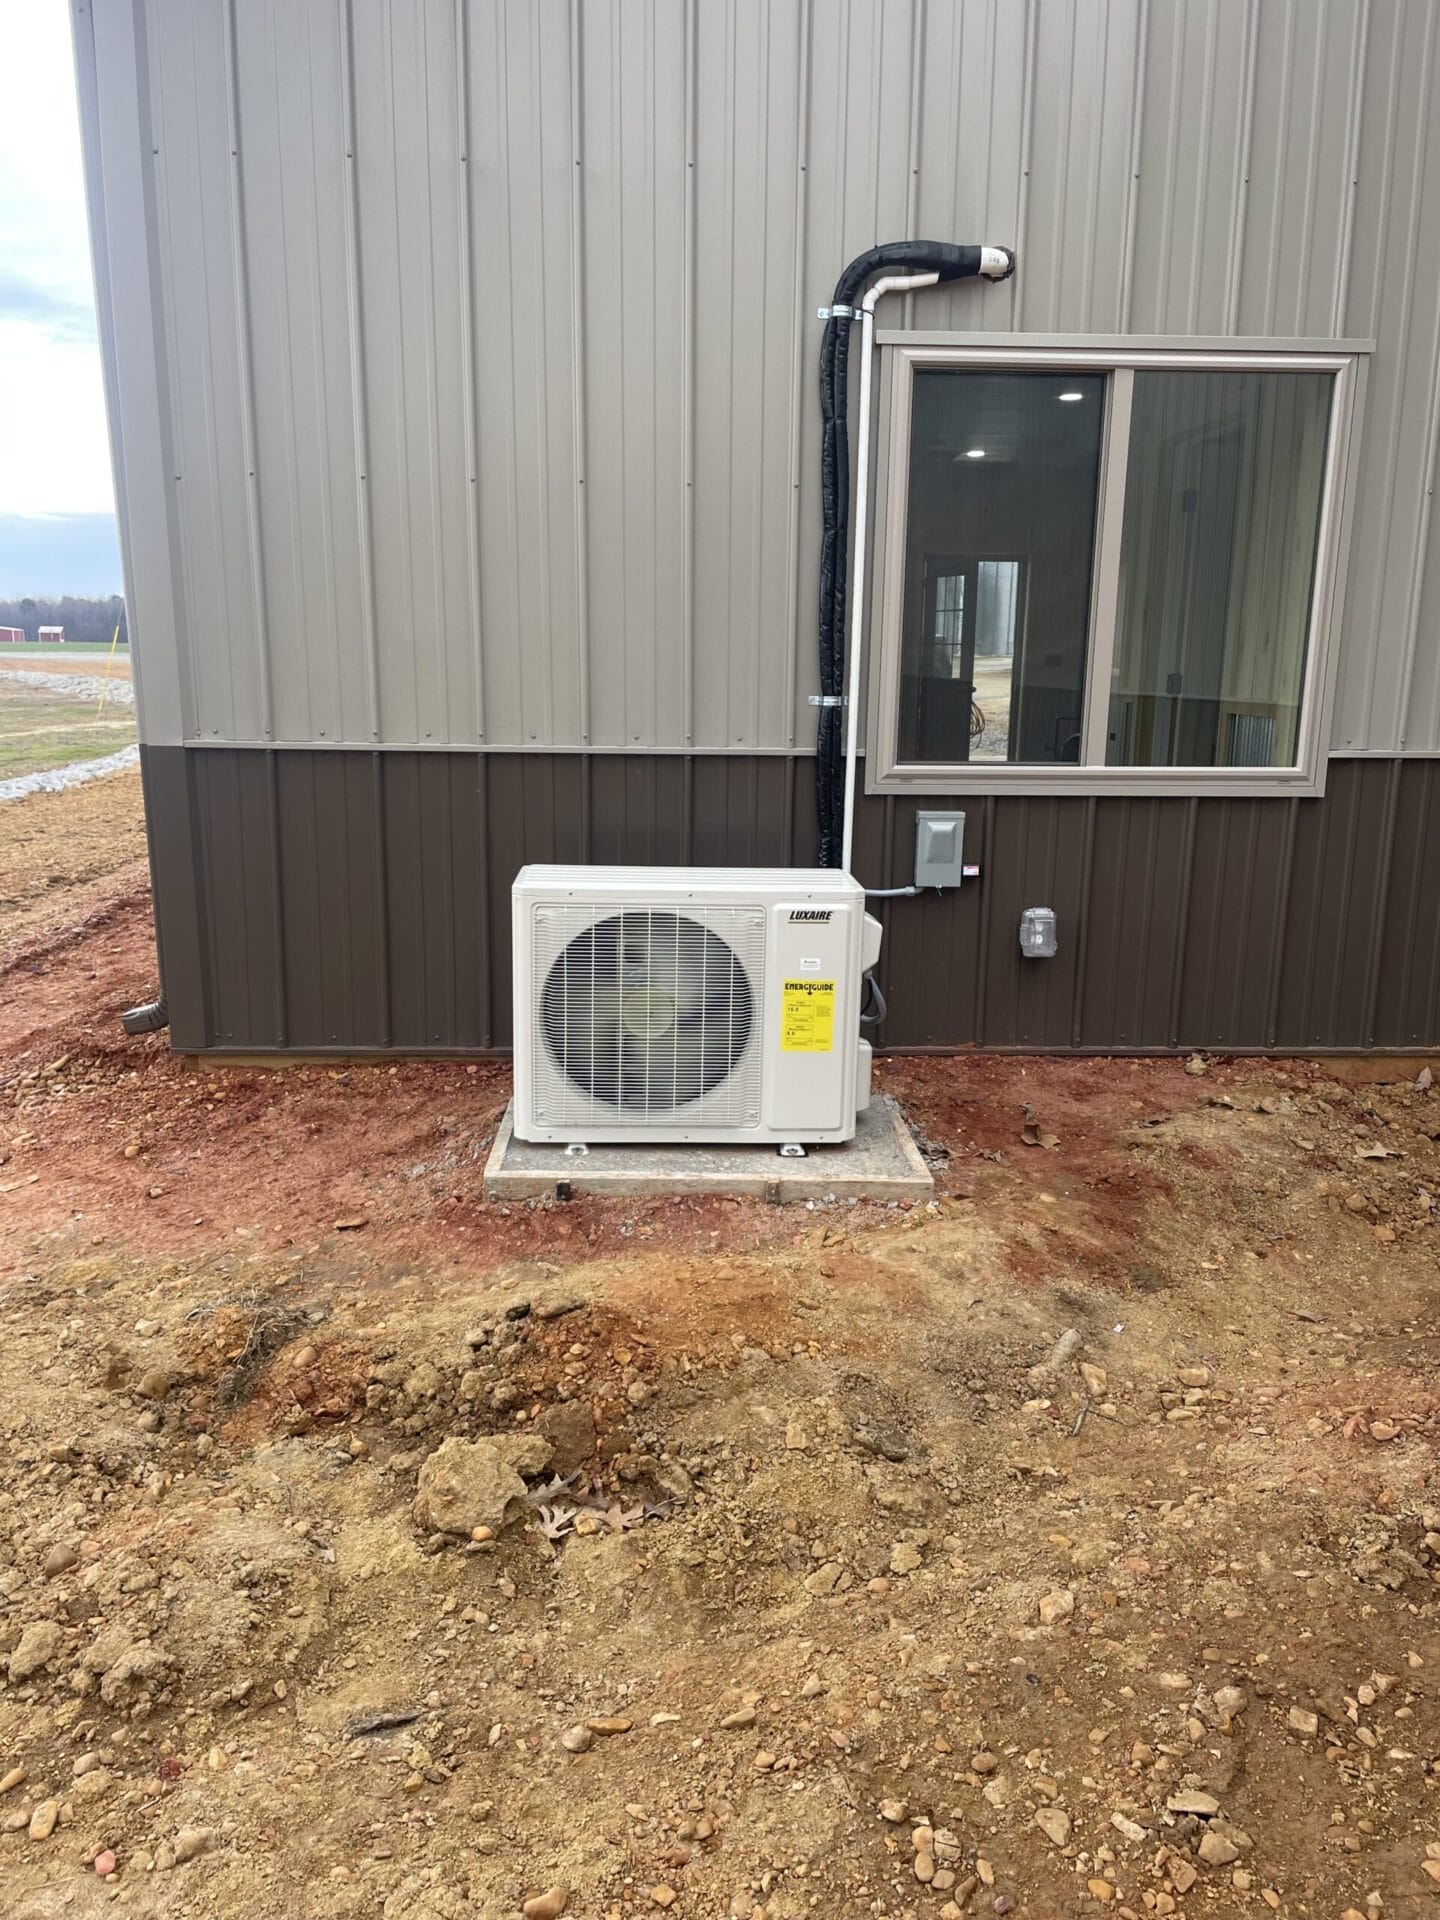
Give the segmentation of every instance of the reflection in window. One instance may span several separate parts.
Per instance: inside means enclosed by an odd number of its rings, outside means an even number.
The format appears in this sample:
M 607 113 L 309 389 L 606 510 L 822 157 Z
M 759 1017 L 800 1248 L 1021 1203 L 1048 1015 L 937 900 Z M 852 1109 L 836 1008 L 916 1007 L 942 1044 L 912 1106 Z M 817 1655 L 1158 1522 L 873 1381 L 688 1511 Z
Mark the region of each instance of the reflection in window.
M 1139 370 L 1135 373 L 1107 750 L 1109 765 L 1287 767 L 1295 765 L 1333 377 L 1324 372 Z
M 900 711 L 900 759 L 921 762 L 1073 762 L 1079 758 L 1105 377 L 922 369 L 915 377 L 910 459 Z

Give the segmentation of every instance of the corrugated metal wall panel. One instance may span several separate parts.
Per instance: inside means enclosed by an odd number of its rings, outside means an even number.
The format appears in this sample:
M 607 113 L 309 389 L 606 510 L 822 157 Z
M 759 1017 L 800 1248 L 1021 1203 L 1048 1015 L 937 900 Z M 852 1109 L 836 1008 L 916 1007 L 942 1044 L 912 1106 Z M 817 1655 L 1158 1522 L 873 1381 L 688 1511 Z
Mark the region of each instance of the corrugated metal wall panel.
M 360 512 L 346 252 L 348 210 L 340 12 L 336 5 L 295 10 L 282 3 L 232 4 L 233 65 L 237 100 L 273 99 L 271 115 L 246 114 L 240 155 L 243 198 L 239 245 L 262 269 L 248 275 L 250 324 L 250 391 L 257 462 L 254 572 L 261 585 L 264 614 L 253 635 L 265 647 L 276 714 L 283 716 L 282 735 L 303 728 L 308 739 L 365 741 L 373 737 L 367 690 L 366 603 L 360 587 L 368 546 Z M 233 644 L 253 640 L 233 629 L 248 604 L 216 607 Z M 208 728 L 200 715 L 197 731 L 228 737 L 218 721 Z M 260 714 L 261 737 L 273 722 Z
M 123 57 L 95 61 L 87 130 L 96 177 L 115 186 L 107 226 L 129 224 L 127 259 L 152 262 L 162 368 L 146 303 L 112 288 L 104 314 L 128 445 L 166 474 L 175 537 L 160 539 L 151 500 L 126 536 L 156 697 L 143 699 L 146 738 L 726 751 L 780 751 L 810 740 L 817 499 L 816 307 L 847 257 L 878 238 L 921 232 L 1017 242 L 1023 264 L 1012 284 L 912 296 L 912 320 L 984 329 L 1374 336 L 1333 739 L 1339 752 L 1440 752 L 1440 566 L 1432 501 L 1440 426 L 1439 14 L 1426 0 L 858 0 L 297 0 L 137 0 L 144 39 L 138 80 Z M 108 0 L 96 35 L 124 51 Z
M 590 737 L 644 748 L 689 736 L 685 639 L 686 465 L 691 426 L 686 385 L 690 191 L 688 185 L 692 55 L 686 7 L 609 0 L 583 9 L 581 49 L 583 332 L 579 364 L 585 436 L 585 513 Z
M 489 0 L 468 10 L 472 327 L 480 596 L 478 647 L 483 673 L 483 741 L 521 745 L 587 741 L 588 644 L 582 563 L 585 554 L 580 391 L 576 373 L 580 349 L 580 157 L 575 148 L 578 70 L 571 12 L 563 3 L 532 7 L 521 0 Z
M 453 0 L 418 0 L 403 8 L 388 0 L 348 0 L 359 284 L 368 443 L 364 487 L 374 541 L 374 612 L 379 638 L 380 737 L 422 744 L 474 739 L 476 653 L 472 634 L 468 531 L 470 481 L 460 382 L 469 291 L 462 283 L 461 216 L 465 195 L 456 96 L 458 63 Z
M 156 833 L 154 857 L 162 953 L 177 1047 L 240 1050 L 481 1052 L 508 1044 L 510 1013 L 509 881 L 525 861 L 778 865 L 804 859 L 813 831 L 813 763 L 804 757 L 146 749 L 142 759 Z M 979 802 L 967 815 L 966 851 L 982 874 L 958 892 L 875 903 L 887 926 L 880 976 L 891 1008 L 881 1039 L 895 1047 L 1150 1050 L 1434 1049 L 1440 1042 L 1440 776 L 1433 760 L 1344 762 L 1323 800 L 1004 799 Z M 917 799 L 867 798 L 857 825 L 858 866 L 878 884 L 903 885 L 911 872 Z M 1048 962 L 1026 962 L 1018 952 L 1018 917 L 1031 904 L 1057 910 L 1060 951 Z
M 251 510 L 250 380 L 245 331 L 248 320 L 247 273 L 237 199 L 239 168 L 229 135 L 232 81 L 227 15 L 220 5 L 192 7 L 183 0 L 157 0 L 147 15 L 155 228 L 153 236 L 163 314 L 170 431 L 167 455 L 178 537 L 175 597 L 182 611 L 181 639 L 189 667 L 190 697 L 184 724 L 191 737 L 267 739 L 264 682 L 269 660 L 262 550 Z
M 1424 1044 L 1424 1036 L 1440 1027 L 1440 777 L 1440 763 L 1428 759 L 1405 762 L 1401 772 L 1395 812 L 1395 838 L 1390 870 L 1383 946 L 1376 975 L 1374 1045 L 1383 1048 L 1406 1048 Z

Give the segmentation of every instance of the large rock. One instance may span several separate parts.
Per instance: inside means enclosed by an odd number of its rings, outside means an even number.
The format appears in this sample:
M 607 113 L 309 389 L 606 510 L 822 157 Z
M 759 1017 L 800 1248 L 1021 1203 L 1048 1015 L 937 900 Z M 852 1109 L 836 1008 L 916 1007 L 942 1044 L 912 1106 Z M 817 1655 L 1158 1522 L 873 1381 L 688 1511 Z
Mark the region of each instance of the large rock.
M 15 1683 L 25 1682 L 54 1661 L 64 1645 L 65 1637 L 61 1627 L 54 1621 L 42 1620 L 26 1627 L 9 1660 L 8 1671 L 10 1680 Z
M 169 1654 L 148 1642 L 136 1642 L 118 1656 L 106 1671 L 100 1685 L 101 1700 L 112 1706 L 128 1705 L 142 1694 L 152 1694 L 163 1686 L 175 1663 Z
M 419 1473 L 414 1510 L 415 1523 L 426 1533 L 441 1532 L 469 1538 L 477 1528 L 488 1527 L 498 1532 L 517 1513 L 526 1491 L 522 1474 L 538 1474 L 549 1464 L 553 1452 L 549 1442 L 536 1433 L 489 1436 L 473 1441 L 449 1437 L 424 1461 Z

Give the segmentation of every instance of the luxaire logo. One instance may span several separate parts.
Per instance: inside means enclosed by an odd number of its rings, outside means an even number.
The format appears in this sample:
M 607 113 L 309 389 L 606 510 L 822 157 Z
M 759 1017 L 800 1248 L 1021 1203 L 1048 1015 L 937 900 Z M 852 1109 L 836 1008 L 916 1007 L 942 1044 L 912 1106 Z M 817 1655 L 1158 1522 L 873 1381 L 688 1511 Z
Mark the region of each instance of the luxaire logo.
M 789 917 L 791 922 L 828 923 L 832 918 L 832 910 L 803 908 L 791 910 Z

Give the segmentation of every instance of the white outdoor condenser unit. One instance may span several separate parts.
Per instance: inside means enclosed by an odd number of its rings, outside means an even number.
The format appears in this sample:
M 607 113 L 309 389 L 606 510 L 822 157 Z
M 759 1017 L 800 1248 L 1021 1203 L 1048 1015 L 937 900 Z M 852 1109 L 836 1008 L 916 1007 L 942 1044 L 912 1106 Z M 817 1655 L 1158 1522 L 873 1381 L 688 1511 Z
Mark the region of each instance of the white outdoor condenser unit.
M 881 927 L 865 910 L 865 892 L 842 871 L 531 866 L 522 868 L 513 886 L 514 1009 L 514 1133 L 522 1141 L 575 1143 L 817 1143 L 850 1140 L 869 1097 L 871 1049 L 859 1032 L 864 975 L 879 958 Z

